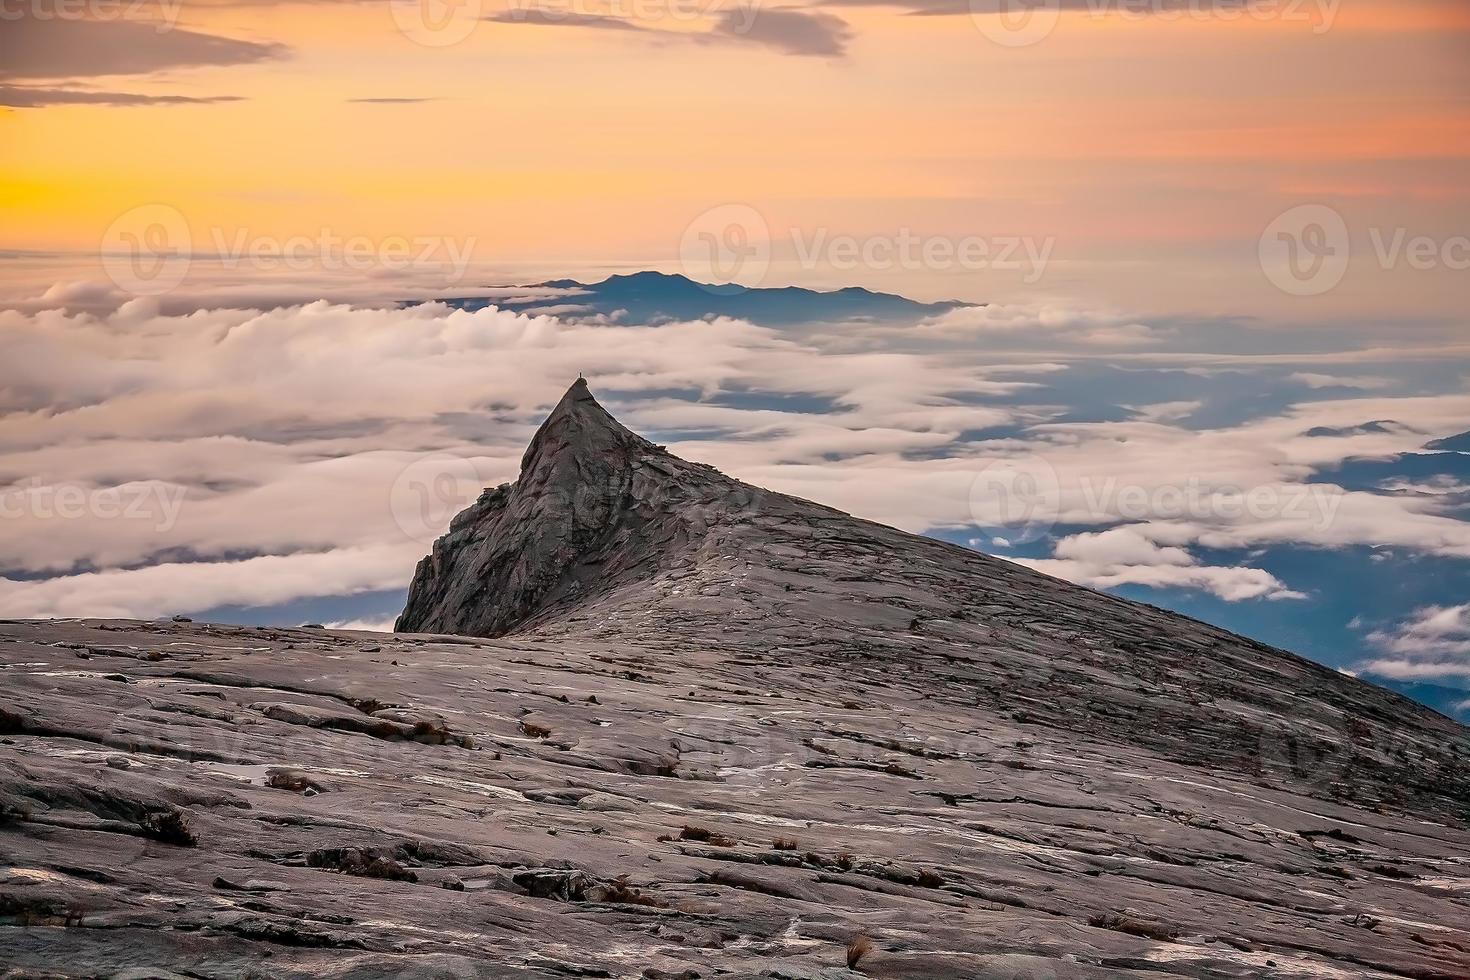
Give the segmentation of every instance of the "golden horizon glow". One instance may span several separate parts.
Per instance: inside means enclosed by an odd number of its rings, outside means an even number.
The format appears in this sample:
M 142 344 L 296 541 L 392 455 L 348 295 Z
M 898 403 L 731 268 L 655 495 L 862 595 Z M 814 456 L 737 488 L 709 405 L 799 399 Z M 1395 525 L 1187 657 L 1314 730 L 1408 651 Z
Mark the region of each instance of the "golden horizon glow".
M 53 105 L 0 112 L 1 249 L 94 252 L 116 218 L 141 204 L 166 203 L 185 215 L 197 243 L 241 233 L 279 238 L 315 233 L 472 239 L 477 262 L 671 263 L 688 223 L 709 207 L 736 201 L 758 209 L 773 228 L 849 234 L 1020 234 L 1054 239 L 1069 277 L 1046 285 L 1053 294 L 1079 290 L 1123 303 L 1145 295 L 1145 281 L 1127 282 L 1129 263 L 1169 260 L 1187 245 L 1195 262 L 1239 252 L 1284 208 L 1321 200 L 1362 222 L 1445 236 L 1466 231 L 1470 205 L 1470 10 L 1456 3 L 1376 1 L 1332 9 L 1332 20 L 1064 15 L 1043 41 L 1015 49 L 993 43 L 969 16 L 911 17 L 894 8 L 802 7 L 844 21 L 851 36 L 843 57 L 797 56 L 747 38 L 702 44 L 650 32 L 707 30 L 711 21 L 644 21 L 648 32 L 481 21 L 462 42 L 435 48 L 408 39 L 384 3 L 181 6 L 181 29 L 290 47 L 287 56 L 243 64 L 47 82 L 19 77 L 6 85 L 242 100 L 195 105 Z M 920 274 L 871 275 L 849 276 L 860 284 L 931 292 L 949 284 Z M 1200 268 L 1181 274 L 1205 285 L 1204 305 L 1228 309 L 1231 288 Z M 1416 285 L 1407 280 L 1382 292 L 1390 301 Z

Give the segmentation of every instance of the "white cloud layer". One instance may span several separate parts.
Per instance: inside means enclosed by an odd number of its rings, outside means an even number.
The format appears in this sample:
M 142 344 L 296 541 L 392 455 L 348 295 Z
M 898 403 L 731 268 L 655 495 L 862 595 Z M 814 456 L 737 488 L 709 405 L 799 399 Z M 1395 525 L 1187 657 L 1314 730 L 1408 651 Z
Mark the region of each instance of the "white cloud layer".
M 1269 572 L 1256 568 L 1201 565 L 1186 549 L 1173 545 L 1161 546 L 1156 539 L 1170 536 L 1166 527 L 1119 526 L 1102 532 L 1078 534 L 1062 538 L 1055 546 L 1053 559 L 1018 559 L 1021 563 L 1053 576 L 1098 588 L 1109 588 L 1125 585 L 1186 588 L 1207 591 L 1229 601 L 1261 598 L 1274 599 L 1306 598 L 1303 594 L 1289 589 Z M 1188 535 L 1174 534 L 1175 540 L 1187 540 Z
M 1399 681 L 1440 681 L 1470 678 L 1470 603 L 1449 606 L 1431 606 L 1420 609 L 1408 620 L 1389 630 L 1375 631 L 1369 635 L 1369 641 L 1383 650 L 1383 656 L 1365 661 L 1357 668 L 1363 672 Z
M 73 282 L 32 306 L 0 311 L 0 491 L 6 544 L 0 562 L 0 616 L 142 616 L 402 588 L 432 539 L 482 487 L 514 478 L 526 440 L 566 385 L 582 372 L 628 424 L 741 478 L 911 530 L 976 527 L 1014 541 L 1010 528 L 1079 527 L 1033 566 L 1093 586 L 1136 584 L 1204 590 L 1230 600 L 1299 596 L 1264 569 L 1203 564 L 1190 549 L 1385 544 L 1434 555 L 1470 557 L 1470 526 L 1454 518 L 1445 495 L 1372 493 L 1306 482 L 1315 469 L 1355 456 L 1386 456 L 1465 430 L 1470 394 L 1399 398 L 1377 395 L 1303 403 L 1266 418 L 1205 430 L 1184 427 L 1198 401 L 1143 403 L 1126 422 L 1064 421 L 1066 407 L 1035 403 L 1034 388 L 1070 360 L 1098 357 L 1097 348 L 1158 333 L 1121 315 L 995 307 L 937 318 L 906 334 L 878 324 L 852 324 L 826 336 L 802 336 L 725 318 L 647 327 L 574 322 L 489 308 L 471 313 L 434 304 L 366 309 L 327 301 L 266 309 L 224 308 L 176 312 L 147 299 L 118 304 L 110 291 Z M 1046 355 L 997 357 L 972 349 L 973 333 L 1028 330 L 1048 336 Z M 1354 429 L 1379 418 L 1413 425 Z M 764 401 L 714 396 L 761 392 Z
M 1000 334 L 1024 335 L 1036 338 L 1041 343 L 1054 343 L 1058 340 L 1105 347 L 1112 346 L 1124 347 L 1142 344 L 1160 337 L 1161 331 L 1125 314 L 1079 309 L 1056 304 L 1011 305 L 991 304 L 957 308 L 925 321 L 909 332 L 920 335 L 953 339 Z

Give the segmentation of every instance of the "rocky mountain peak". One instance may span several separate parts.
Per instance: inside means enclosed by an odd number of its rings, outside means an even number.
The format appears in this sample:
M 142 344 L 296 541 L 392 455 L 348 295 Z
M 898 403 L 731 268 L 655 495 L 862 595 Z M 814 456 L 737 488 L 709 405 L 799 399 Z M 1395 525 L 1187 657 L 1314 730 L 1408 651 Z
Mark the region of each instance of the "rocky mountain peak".
M 568 389 L 533 437 L 522 457 L 522 481 L 542 467 L 554 466 L 566 460 L 594 461 L 629 452 L 658 452 L 657 448 L 619 423 L 594 397 L 585 378 L 579 377 Z
M 533 437 L 523 457 L 520 476 L 514 484 L 490 489 L 458 516 L 417 569 L 397 630 L 497 636 L 543 621 L 548 614 L 581 605 L 591 597 L 623 587 L 658 567 L 673 545 L 687 537 L 677 531 L 684 521 L 674 504 L 718 478 L 713 471 L 684 462 L 623 426 L 599 404 L 581 377 L 567 391 Z
M 1283 767 L 1294 778 L 1318 778 L 1318 790 L 1369 804 L 1465 815 L 1470 804 L 1464 757 L 1470 755 L 1465 729 L 1419 705 L 1289 653 L 1162 610 L 1083 588 L 976 551 L 858 519 L 830 508 L 746 484 L 671 454 L 625 428 L 600 406 L 580 378 L 557 404 L 530 444 L 518 482 L 487 491 L 458 517 L 417 568 L 397 631 L 494 637 L 512 634 L 632 645 L 679 660 L 695 647 L 849 674 L 870 673 L 966 710 L 1012 714 L 1040 724 L 1146 747 L 1173 760 L 1255 774 Z

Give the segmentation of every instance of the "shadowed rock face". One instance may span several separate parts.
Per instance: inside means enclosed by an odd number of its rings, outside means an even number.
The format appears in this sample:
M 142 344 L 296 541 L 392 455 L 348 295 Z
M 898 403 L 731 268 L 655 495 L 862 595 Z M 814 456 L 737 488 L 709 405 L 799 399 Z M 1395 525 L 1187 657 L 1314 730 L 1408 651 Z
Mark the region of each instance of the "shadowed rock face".
M 517 483 L 487 490 L 478 501 L 455 518 L 450 529 L 418 567 L 396 630 L 494 637 L 558 620 L 603 598 L 622 606 L 669 598 L 667 585 L 697 567 L 713 568 L 725 543 L 754 529 L 746 526 L 772 514 L 806 512 L 830 517 L 844 516 L 835 511 L 739 483 L 704 465 L 687 462 L 627 430 L 599 405 L 581 379 L 567 392 L 530 442 Z M 580 628 L 586 621 L 576 616 L 555 629 Z
M 396 631 L 498 636 L 597 592 L 613 590 L 624 581 L 655 571 L 664 551 L 681 547 L 685 540 L 663 536 L 678 523 L 668 519 L 665 480 L 675 466 L 691 468 L 617 423 L 592 397 L 584 380 L 573 385 L 535 435 L 523 458 L 520 479 L 512 486 L 491 489 L 452 522 L 451 528 L 417 569 L 406 608 L 396 624 Z
M 32 976 L 638 978 L 1005 979 L 1470 977 L 1470 832 L 1465 829 L 1467 730 L 1403 698 L 1212 627 L 738 482 L 670 455 L 616 424 L 578 383 L 535 436 L 517 484 L 486 492 L 421 564 L 399 629 L 396 634 L 121 621 L 0 623 L 0 963 Z M 870 936 L 873 948 L 848 972 L 847 947 Z

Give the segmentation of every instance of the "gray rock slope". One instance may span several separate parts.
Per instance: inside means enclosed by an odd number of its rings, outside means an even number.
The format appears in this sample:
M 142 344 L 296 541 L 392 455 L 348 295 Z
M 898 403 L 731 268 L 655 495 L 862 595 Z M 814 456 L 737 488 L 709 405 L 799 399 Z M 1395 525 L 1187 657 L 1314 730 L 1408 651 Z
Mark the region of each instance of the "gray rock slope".
M 672 456 L 617 425 L 579 383 L 535 436 L 518 483 L 486 492 L 420 565 L 397 635 L 122 621 L 0 623 L 0 965 L 21 976 L 966 978 L 1249 977 L 1470 977 L 1470 850 L 1467 730 L 1403 698 L 1221 630 L 741 483 Z M 873 945 L 849 971 L 847 949 L 861 936 Z

